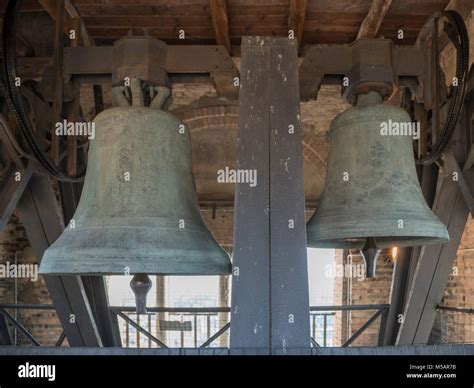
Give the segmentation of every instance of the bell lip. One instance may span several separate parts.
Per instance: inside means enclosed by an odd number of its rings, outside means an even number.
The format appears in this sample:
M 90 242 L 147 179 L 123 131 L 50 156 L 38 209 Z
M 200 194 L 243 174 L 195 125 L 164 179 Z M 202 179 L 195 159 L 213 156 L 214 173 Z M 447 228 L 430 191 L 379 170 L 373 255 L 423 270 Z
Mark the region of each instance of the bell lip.
M 68 255 L 67 262 L 58 259 L 54 260 L 48 259 L 40 264 L 39 271 L 39 275 L 58 275 L 65 276 L 69 275 L 102 276 L 114 275 L 121 276 L 132 275 L 142 273 L 150 275 L 198 276 L 207 276 L 230 275 L 232 270 L 232 263 L 227 255 L 228 262 L 217 262 L 205 264 L 201 261 L 190 257 L 181 257 L 184 261 L 179 261 L 179 257 L 170 257 L 163 259 L 158 264 L 157 262 L 143 266 L 139 258 L 134 258 L 135 265 L 123 265 L 123 257 L 115 257 L 116 261 L 115 263 L 108 262 L 100 263 L 101 256 L 87 257 Z M 124 271 L 125 266 L 129 266 L 129 271 Z M 185 273 L 180 268 L 186 268 Z M 114 259 L 111 255 L 108 259 Z M 156 260 L 159 258 L 155 257 L 152 259 Z M 219 256 L 218 260 L 223 260 Z
M 407 247 L 428 245 L 441 244 L 448 242 L 450 240 L 449 236 L 416 236 L 412 235 L 410 236 L 372 236 L 375 238 L 376 246 L 380 248 L 389 248 L 395 246 L 402 248 Z M 353 249 L 362 249 L 365 243 L 365 240 L 370 236 L 364 237 L 343 238 L 329 239 L 310 239 L 308 235 L 307 240 L 307 248 L 318 248 Z M 350 241 L 355 239 L 360 239 L 360 241 Z

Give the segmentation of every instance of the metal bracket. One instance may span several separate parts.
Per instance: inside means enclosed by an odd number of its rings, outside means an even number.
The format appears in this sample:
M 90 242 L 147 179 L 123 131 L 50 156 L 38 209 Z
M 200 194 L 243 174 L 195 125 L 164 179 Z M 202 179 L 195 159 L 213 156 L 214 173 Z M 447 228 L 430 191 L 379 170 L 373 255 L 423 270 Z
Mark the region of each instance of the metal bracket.
M 348 102 L 353 103 L 355 95 L 364 91 L 368 88 L 378 90 L 387 98 L 400 86 L 413 87 L 423 76 L 426 63 L 425 58 L 425 48 L 412 46 L 406 47 L 396 47 L 390 39 L 368 39 L 364 38 L 348 45 L 316 45 L 306 48 L 300 68 L 300 94 L 302 100 L 308 100 L 316 97 L 321 84 L 339 83 L 343 88 L 343 96 Z M 347 77 L 347 86 L 343 82 L 343 77 Z

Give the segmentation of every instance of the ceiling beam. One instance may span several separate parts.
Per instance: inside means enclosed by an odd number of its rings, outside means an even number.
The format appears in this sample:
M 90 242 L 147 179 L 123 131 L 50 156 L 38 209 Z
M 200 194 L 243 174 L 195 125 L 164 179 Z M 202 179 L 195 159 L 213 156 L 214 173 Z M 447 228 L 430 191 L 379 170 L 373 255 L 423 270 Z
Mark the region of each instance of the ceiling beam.
M 375 38 L 386 14 L 393 0 L 373 0 L 370 8 L 368 13 L 363 21 L 361 25 L 356 39 L 365 38 Z
M 212 19 L 213 24 L 215 32 L 217 44 L 224 46 L 229 53 L 231 53 L 231 47 L 229 29 L 228 16 L 226 4 L 225 0 L 210 0 L 210 4 Z
M 301 45 L 303 35 L 304 25 L 308 0 L 290 0 L 290 11 L 288 21 L 288 29 L 293 31 L 294 36 L 297 40 L 298 44 L 298 49 Z
M 90 47 L 94 45 L 94 41 L 88 32 L 84 23 L 75 6 L 71 0 L 65 0 L 65 6 L 67 14 L 73 19 L 78 19 L 77 23 L 79 27 L 79 33 L 82 44 L 86 47 Z
M 83 21 L 73 3 L 69 0 L 65 0 L 64 4 L 66 11 L 68 17 L 64 21 L 64 30 L 65 34 L 69 36 L 70 31 L 77 25 L 79 30 L 80 31 L 76 31 L 84 47 L 90 47 L 94 45 L 93 39 L 90 36 L 87 30 Z M 39 0 L 39 2 L 44 9 L 51 17 L 56 23 L 58 18 L 57 5 L 58 4 L 57 0 Z M 74 19 L 78 19 L 77 21 L 73 21 Z

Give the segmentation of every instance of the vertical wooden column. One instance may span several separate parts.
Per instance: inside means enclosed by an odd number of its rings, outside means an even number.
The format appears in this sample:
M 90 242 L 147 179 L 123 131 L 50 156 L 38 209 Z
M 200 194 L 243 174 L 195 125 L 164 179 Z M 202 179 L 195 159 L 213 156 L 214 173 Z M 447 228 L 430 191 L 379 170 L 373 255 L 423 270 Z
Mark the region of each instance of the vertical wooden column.
M 238 158 L 237 168 L 244 176 L 254 170 L 257 174 L 257 184 L 253 187 L 247 182 L 237 183 L 235 201 L 231 333 L 230 344 L 232 351 L 286 353 L 310 351 L 310 325 L 303 182 L 303 166 L 300 123 L 297 48 L 296 40 L 268 37 L 244 37 L 242 41 L 242 50 Z

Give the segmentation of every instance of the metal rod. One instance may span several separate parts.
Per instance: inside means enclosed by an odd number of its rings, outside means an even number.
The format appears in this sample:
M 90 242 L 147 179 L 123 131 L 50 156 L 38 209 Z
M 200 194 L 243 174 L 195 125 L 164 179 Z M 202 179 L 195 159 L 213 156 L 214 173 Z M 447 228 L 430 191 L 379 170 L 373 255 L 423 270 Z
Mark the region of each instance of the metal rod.
M 6 311 L 6 310 L 0 307 L 0 313 L 5 316 L 6 320 L 7 319 L 27 337 L 35 346 L 41 346 L 40 344 L 26 328 Z
M 207 308 L 187 307 L 147 307 L 147 312 L 157 312 L 162 313 L 160 312 L 179 313 L 219 313 L 230 312 L 230 307 L 211 307 Z M 129 306 L 111 306 L 110 310 L 114 312 L 118 311 L 123 312 L 135 312 L 135 307 Z
M 231 311 L 230 307 L 210 307 L 206 308 L 192 307 L 151 307 L 147 308 L 147 312 L 159 312 L 182 313 L 228 313 Z M 371 305 L 349 305 L 327 306 L 310 306 L 310 311 L 341 311 L 364 310 L 375 310 L 389 307 L 389 304 L 375 304 Z M 55 309 L 54 305 L 50 304 L 0 304 L 0 308 L 11 309 Z M 135 312 L 135 308 L 131 306 L 110 306 L 110 311 L 131 312 Z M 437 307 L 441 308 L 442 306 Z
M 327 334 L 327 315 L 325 314 L 323 314 L 323 346 L 325 347 L 327 346 L 327 342 L 326 338 Z
M 228 330 L 230 326 L 230 322 L 228 322 L 218 331 L 201 345 L 200 348 L 204 348 L 208 346 L 216 339 L 220 336 L 227 330 Z
M 311 343 L 312 343 L 314 347 L 321 347 L 313 337 L 311 337 Z
M 372 305 L 352 305 L 330 306 L 310 306 L 310 311 L 343 311 L 364 310 L 377 310 L 387 308 L 390 306 L 387 304 L 374 304 Z
M 389 310 L 389 308 L 387 308 L 383 310 L 383 313 L 381 317 L 380 325 L 379 329 L 378 346 L 383 346 L 385 337 L 385 334 L 387 326 L 387 322 Z
M 127 322 L 138 331 L 148 337 L 153 341 L 159 345 L 159 346 L 164 348 L 168 348 L 164 343 L 147 331 L 140 326 L 126 315 L 121 312 L 117 311 L 114 311 L 114 313 L 121 317 L 123 319 Z
M 197 314 L 194 314 L 194 346 L 197 347 Z
M 386 309 L 380 309 L 370 317 L 368 321 L 355 332 L 342 346 L 343 347 L 347 347 L 352 343 L 370 326 L 385 310 Z
M 470 314 L 474 314 L 474 309 L 461 308 L 445 306 L 439 306 L 441 305 L 437 306 L 437 310 L 444 311 L 450 311 L 454 312 Z
M 45 310 L 51 309 L 51 310 L 55 309 L 55 308 L 53 304 L 16 304 L 12 303 L 14 304 L 0 304 L 0 308 L 7 309 L 47 309 Z
M 61 347 L 62 343 L 63 345 L 64 340 L 66 337 L 65 333 L 66 332 L 62 331 L 55 345 L 55 347 Z

